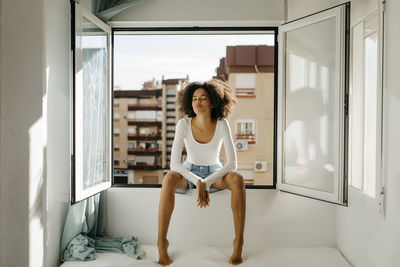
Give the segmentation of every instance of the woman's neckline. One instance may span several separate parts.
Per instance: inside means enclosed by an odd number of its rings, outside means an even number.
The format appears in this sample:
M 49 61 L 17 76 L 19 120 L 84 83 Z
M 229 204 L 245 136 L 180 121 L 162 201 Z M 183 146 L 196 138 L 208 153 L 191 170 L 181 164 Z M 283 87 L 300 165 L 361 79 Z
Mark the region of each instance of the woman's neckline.
M 209 142 L 205 143 L 201 143 L 197 141 L 194 137 L 192 130 L 191 124 L 193 117 L 190 117 L 189 120 L 189 125 L 190 133 L 192 138 L 197 144 L 204 145 L 210 144 L 214 139 L 216 135 L 218 124 L 219 119 L 218 121 L 217 119 L 217 121 L 213 137 L 212 138 Z

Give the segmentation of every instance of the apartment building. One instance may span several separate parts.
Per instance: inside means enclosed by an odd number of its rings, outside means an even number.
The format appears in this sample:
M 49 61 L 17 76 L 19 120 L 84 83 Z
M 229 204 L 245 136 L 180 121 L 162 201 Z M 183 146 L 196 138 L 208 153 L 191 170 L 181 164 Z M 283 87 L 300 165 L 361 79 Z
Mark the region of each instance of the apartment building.
M 160 184 L 163 176 L 169 168 L 169 162 L 172 143 L 175 131 L 176 122 L 179 117 L 177 114 L 176 99 L 177 91 L 181 89 L 188 80 L 188 78 L 183 79 L 168 79 L 160 81 L 153 80 L 144 83 L 142 90 L 120 90 L 115 87 L 114 95 L 114 183 L 131 184 Z
M 238 103 L 234 106 L 233 111 L 228 120 L 231 128 L 236 147 L 238 160 L 238 172 L 244 176 L 246 185 L 273 185 L 273 179 L 274 110 L 274 46 L 259 45 L 261 46 L 228 46 L 226 50 L 226 57 L 221 58 L 216 77 L 228 83 L 234 90 Z M 264 109 L 258 109 L 261 105 Z M 223 159 L 225 153 L 221 153 Z
M 179 113 L 177 103 L 176 105 L 178 93 L 185 85 L 189 83 L 189 75 L 185 79 L 162 79 L 163 93 L 163 97 L 165 105 L 163 107 L 163 112 L 165 115 L 165 120 L 163 120 L 163 129 L 165 129 L 165 133 L 163 141 L 163 144 L 165 144 L 165 149 L 163 153 L 163 166 L 168 170 L 170 165 L 172 146 L 173 140 L 175 135 L 176 123 L 183 115 Z M 185 157 L 185 152 L 183 152 L 183 157 Z

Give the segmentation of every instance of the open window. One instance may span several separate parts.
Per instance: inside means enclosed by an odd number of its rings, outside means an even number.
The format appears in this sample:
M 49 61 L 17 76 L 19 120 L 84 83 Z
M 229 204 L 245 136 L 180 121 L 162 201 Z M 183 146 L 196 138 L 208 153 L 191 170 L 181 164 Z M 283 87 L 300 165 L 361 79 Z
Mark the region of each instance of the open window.
M 348 109 L 348 92 L 349 32 L 350 4 L 346 3 L 282 25 L 280 29 L 279 53 L 280 57 L 279 65 L 278 116 L 278 162 L 277 174 L 279 190 L 343 205 L 347 205 L 347 155 Z
M 277 50 L 277 27 L 234 26 L 230 27 L 208 27 L 188 25 L 188 27 L 117 27 L 113 27 L 113 78 L 114 98 L 119 104 L 113 111 L 121 116 L 118 122 L 114 120 L 113 127 L 121 129 L 119 137 L 114 136 L 114 143 L 119 143 L 120 151 L 114 151 L 114 158 L 120 158 L 119 165 L 114 164 L 114 177 L 118 176 L 118 181 L 112 184 L 116 187 L 161 187 L 163 177 L 170 169 L 171 152 L 177 122 L 184 114 L 180 112 L 177 103 L 177 97 L 184 86 L 195 81 L 205 81 L 217 78 L 229 84 L 234 91 L 237 101 L 231 113 L 227 119 L 230 126 L 237 153 L 238 172 L 243 175 L 246 182 L 246 188 L 276 188 L 276 132 Z M 127 183 L 120 183 L 119 171 L 129 172 Z M 220 163 L 227 162 L 223 147 L 220 154 Z M 181 161 L 185 160 L 187 151 L 183 150 Z
M 112 108 L 111 71 L 111 28 L 77 3 L 71 3 L 72 19 L 72 26 L 71 43 L 73 63 L 73 90 L 71 90 L 72 145 L 71 150 L 71 203 L 73 204 L 110 187 L 112 174 Z

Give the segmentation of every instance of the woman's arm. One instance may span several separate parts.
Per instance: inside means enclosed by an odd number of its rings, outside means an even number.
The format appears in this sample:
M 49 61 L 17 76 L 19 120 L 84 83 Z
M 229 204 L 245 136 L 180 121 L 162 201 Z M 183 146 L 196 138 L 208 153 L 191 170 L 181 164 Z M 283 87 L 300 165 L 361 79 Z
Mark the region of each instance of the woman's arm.
M 235 147 L 233 141 L 229 124 L 227 120 L 223 118 L 221 122 L 222 126 L 222 134 L 225 151 L 225 152 L 227 156 L 227 162 L 222 168 L 208 176 L 204 181 L 206 184 L 206 190 L 209 191 L 209 189 L 214 182 L 219 179 L 223 177 L 228 173 L 232 171 L 237 169 L 237 159 Z
M 171 170 L 175 171 L 182 175 L 182 176 L 196 185 L 199 180 L 203 181 L 204 180 L 200 177 L 196 175 L 183 166 L 182 162 L 181 161 L 182 150 L 187 126 L 185 119 L 180 119 L 177 124 L 176 128 L 175 135 L 172 147 L 170 166 Z

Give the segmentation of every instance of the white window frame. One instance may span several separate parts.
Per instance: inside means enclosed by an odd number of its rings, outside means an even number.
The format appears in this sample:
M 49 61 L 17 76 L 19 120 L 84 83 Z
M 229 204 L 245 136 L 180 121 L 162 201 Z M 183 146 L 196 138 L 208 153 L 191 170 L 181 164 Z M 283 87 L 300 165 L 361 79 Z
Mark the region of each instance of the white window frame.
M 354 112 L 361 109 L 364 110 L 364 103 L 365 99 L 364 95 L 365 85 L 364 87 L 365 73 L 364 69 L 365 51 L 364 49 L 366 36 L 364 30 L 364 23 L 374 16 L 378 16 L 377 35 L 377 76 L 376 123 L 375 141 L 376 139 L 375 161 L 367 164 L 374 164 L 375 170 L 374 174 L 369 177 L 370 181 L 365 181 L 365 177 L 362 173 L 357 179 L 352 176 L 356 174 L 353 171 L 353 161 L 349 160 L 349 185 L 353 188 L 375 199 L 379 208 L 379 212 L 384 216 L 384 174 L 385 170 L 381 167 L 384 159 L 383 148 L 384 146 L 382 137 L 382 133 L 385 123 L 383 113 L 383 107 L 386 100 L 384 93 L 384 66 L 383 62 L 384 54 L 384 26 L 385 10 L 383 1 L 378 1 L 376 10 L 371 13 L 352 25 L 352 51 L 357 51 L 362 53 L 362 66 L 363 70 L 361 74 L 353 71 L 360 66 L 356 66 L 352 56 L 351 66 L 350 85 L 350 145 L 349 147 L 350 159 L 354 159 L 356 151 L 354 151 L 353 142 L 357 142 L 357 138 L 352 138 L 352 128 L 354 122 L 359 122 L 360 118 L 356 118 Z M 362 27 L 362 47 L 355 47 L 356 43 L 354 39 L 354 31 L 356 27 Z M 369 191 L 364 187 L 365 183 L 374 183 L 375 187 L 374 192 Z M 361 87 L 361 102 L 360 99 L 360 94 L 357 99 L 355 94 L 356 87 Z M 364 151 L 362 151 L 363 160 L 361 161 L 363 171 L 366 163 L 364 159 Z M 360 133 L 364 136 L 364 126 Z M 364 111 L 361 114 L 364 120 Z
M 113 105 L 111 83 L 111 28 L 87 10 L 75 2 L 71 2 L 71 7 L 73 11 L 72 32 L 75 41 L 72 48 L 73 52 L 73 72 L 74 78 L 72 83 L 73 87 L 71 91 L 71 131 L 71 194 L 70 199 L 72 205 L 94 195 L 111 187 L 113 166 L 113 157 L 112 159 L 113 150 L 112 139 L 113 141 L 112 123 L 113 119 L 112 114 Z M 82 103 L 83 99 L 82 76 L 81 70 L 83 65 L 81 39 L 82 31 L 83 27 L 82 23 L 83 17 L 107 33 L 108 65 L 107 105 L 106 109 L 108 122 L 106 131 L 109 133 L 106 143 L 106 151 L 107 173 L 102 182 L 96 184 L 87 188 L 83 188 L 83 167 L 83 129 L 82 125 L 83 117 L 83 110 Z
M 303 196 L 333 203 L 343 205 L 347 205 L 347 169 L 346 162 L 347 158 L 346 151 L 346 118 L 345 114 L 346 100 L 345 61 L 344 63 L 345 47 L 345 33 L 346 8 L 350 5 L 346 3 L 345 4 L 323 11 L 308 16 L 282 25 L 279 30 L 279 76 L 278 81 L 279 86 L 278 93 L 278 134 L 277 177 L 277 185 L 279 190 Z M 335 40 L 337 41 L 335 54 L 338 59 L 336 66 L 336 73 L 338 74 L 337 85 L 340 91 L 339 104 L 339 109 L 340 113 L 339 118 L 339 157 L 337 169 L 337 173 L 334 177 L 333 193 L 314 189 L 303 186 L 291 184 L 285 182 L 284 164 L 285 160 L 284 148 L 285 140 L 285 128 L 286 108 L 285 104 L 286 76 L 286 53 L 285 49 L 286 45 L 285 33 L 297 29 L 332 18 L 336 18 L 336 36 Z

